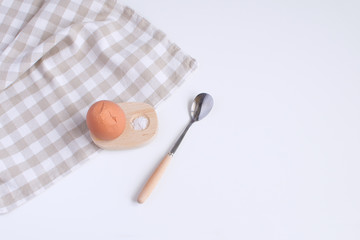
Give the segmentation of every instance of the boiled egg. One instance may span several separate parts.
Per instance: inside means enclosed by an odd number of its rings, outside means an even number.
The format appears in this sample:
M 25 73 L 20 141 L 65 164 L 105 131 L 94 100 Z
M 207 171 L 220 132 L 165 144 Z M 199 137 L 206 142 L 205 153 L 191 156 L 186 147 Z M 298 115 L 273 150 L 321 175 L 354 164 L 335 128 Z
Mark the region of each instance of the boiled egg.
M 99 139 L 104 140 L 111 140 L 115 139 L 120 136 L 123 132 L 125 128 L 126 124 L 126 119 L 124 111 L 120 107 L 119 105 L 111 101 L 106 100 L 102 100 L 95 103 L 90 107 L 87 113 L 86 118 L 86 123 L 92 135 Z

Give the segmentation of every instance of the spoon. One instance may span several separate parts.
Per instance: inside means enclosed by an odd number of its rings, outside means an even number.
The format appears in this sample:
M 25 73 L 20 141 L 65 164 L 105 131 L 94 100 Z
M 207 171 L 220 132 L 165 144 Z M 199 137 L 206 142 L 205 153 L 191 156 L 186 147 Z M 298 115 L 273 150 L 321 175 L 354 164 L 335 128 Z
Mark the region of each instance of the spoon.
M 188 130 L 192 125 L 193 123 L 202 119 L 210 112 L 213 106 L 213 99 L 210 94 L 205 93 L 201 93 L 195 97 L 194 101 L 193 101 L 190 113 L 191 118 L 190 121 L 170 151 L 164 158 L 160 163 L 157 168 L 150 177 L 142 190 L 137 199 L 138 203 L 143 203 L 150 195 L 159 181 L 174 154 L 182 141 Z

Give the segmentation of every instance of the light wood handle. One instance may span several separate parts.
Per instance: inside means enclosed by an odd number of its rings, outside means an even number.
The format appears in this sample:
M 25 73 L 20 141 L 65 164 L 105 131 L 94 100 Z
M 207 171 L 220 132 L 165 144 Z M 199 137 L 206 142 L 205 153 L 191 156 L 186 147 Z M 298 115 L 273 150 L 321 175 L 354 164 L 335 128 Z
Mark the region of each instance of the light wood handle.
M 139 195 L 137 200 L 139 204 L 140 203 L 143 203 L 150 195 L 159 181 L 165 171 L 172 157 L 172 155 L 171 154 L 167 154 L 161 162 L 148 180 L 146 184 Z

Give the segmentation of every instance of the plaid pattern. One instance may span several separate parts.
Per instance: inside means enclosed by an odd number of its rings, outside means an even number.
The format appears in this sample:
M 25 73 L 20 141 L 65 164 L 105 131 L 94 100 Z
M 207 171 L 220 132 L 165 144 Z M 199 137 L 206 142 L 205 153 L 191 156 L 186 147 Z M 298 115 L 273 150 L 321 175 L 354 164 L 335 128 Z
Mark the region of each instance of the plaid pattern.
M 17 0 L 0 2 L 0 163 L 0 213 L 8 212 L 47 188 L 54 182 L 71 171 L 99 149 L 91 141 L 85 122 L 86 111 L 95 100 L 108 99 L 118 102 L 131 101 L 144 101 L 155 106 L 169 95 L 172 90 L 181 84 L 185 77 L 196 68 L 196 62 L 167 39 L 163 33 L 155 28 L 146 20 L 127 7 L 122 6 L 112 0 L 73 2 L 69 0 Z

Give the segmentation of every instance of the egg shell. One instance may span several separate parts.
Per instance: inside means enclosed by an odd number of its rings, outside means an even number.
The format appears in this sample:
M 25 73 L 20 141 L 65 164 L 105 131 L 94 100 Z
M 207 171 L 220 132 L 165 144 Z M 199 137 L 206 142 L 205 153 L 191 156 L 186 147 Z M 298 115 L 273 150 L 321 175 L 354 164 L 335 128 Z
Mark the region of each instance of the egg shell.
M 96 137 L 102 140 L 112 140 L 120 136 L 123 132 L 125 128 L 126 124 L 126 117 L 124 111 L 120 107 L 120 106 L 115 103 L 111 101 L 106 100 L 102 100 L 95 103 L 90 107 L 87 113 L 86 118 L 86 122 L 89 129 L 92 134 Z

